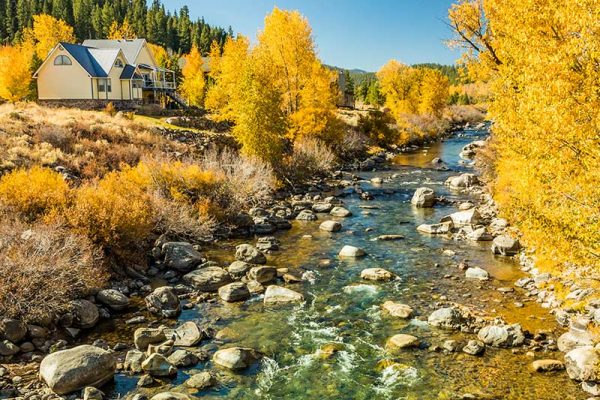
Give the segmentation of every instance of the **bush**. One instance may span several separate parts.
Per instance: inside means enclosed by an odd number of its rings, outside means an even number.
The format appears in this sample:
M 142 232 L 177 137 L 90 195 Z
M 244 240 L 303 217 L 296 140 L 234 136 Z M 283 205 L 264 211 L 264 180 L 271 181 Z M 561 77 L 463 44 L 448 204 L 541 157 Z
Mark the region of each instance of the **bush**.
M 323 142 L 318 139 L 306 137 L 295 142 L 292 155 L 288 159 L 286 165 L 282 172 L 287 180 L 293 182 L 300 182 L 318 176 L 322 176 L 333 170 L 336 165 L 336 157 L 332 150 Z
M 20 169 L 7 174 L 0 179 L 0 205 L 11 212 L 15 213 L 27 221 L 33 221 L 44 217 L 49 218 L 61 212 L 67 205 L 70 195 L 70 189 L 68 185 L 60 174 L 49 169 L 35 166 L 28 170 Z
M 367 136 L 352 129 L 343 136 L 341 141 L 334 145 L 334 150 L 337 156 L 343 160 L 353 160 L 364 156 L 368 147 L 367 145 L 369 140 Z
M 103 111 L 108 115 L 112 117 L 114 117 L 117 113 L 118 111 L 112 102 L 109 102 L 106 106 Z
M 3 317 L 20 319 L 27 323 L 42 323 L 47 322 L 59 314 L 67 310 L 71 300 L 89 295 L 92 289 L 104 286 L 107 280 L 107 276 L 99 250 L 84 236 L 75 234 L 64 227 L 57 225 L 39 225 L 29 226 L 19 221 L 3 218 L 3 222 L 0 226 L 0 274 L 3 278 L 0 282 L 0 313 Z
M 371 110 L 366 116 L 360 115 L 358 124 L 359 132 L 367 136 L 374 145 L 386 147 L 397 143 L 399 136 L 398 132 L 393 126 L 395 122 L 391 114 L 390 113 L 377 110 Z

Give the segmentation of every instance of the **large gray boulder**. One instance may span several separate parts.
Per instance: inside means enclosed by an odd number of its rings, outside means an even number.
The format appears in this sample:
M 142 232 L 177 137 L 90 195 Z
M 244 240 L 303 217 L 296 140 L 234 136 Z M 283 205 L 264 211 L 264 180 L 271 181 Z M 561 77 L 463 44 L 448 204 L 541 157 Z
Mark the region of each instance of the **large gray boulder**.
M 481 223 L 481 216 L 475 207 L 470 209 L 463 211 L 456 212 L 444 217 L 439 221 L 442 223 L 447 222 L 451 222 L 454 227 L 458 227 L 468 225 L 475 225 Z
M 17 343 L 24 339 L 27 333 L 27 326 L 19 320 L 11 319 L 2 319 L 0 322 L 0 339 L 5 339 L 15 343 Z
M 60 395 L 68 394 L 82 389 L 88 386 L 99 387 L 105 383 L 113 379 L 116 366 L 116 360 L 110 352 L 95 346 L 87 345 L 83 345 L 74 348 L 60 351 L 50 354 L 43 359 L 40 365 L 40 377 L 50 388 L 54 392 Z
M 262 284 L 271 282 L 276 279 L 277 275 L 277 270 L 275 267 L 267 266 L 257 266 L 250 269 L 247 275 L 250 280 L 254 280 Z
M 190 347 L 195 346 L 204 338 L 204 334 L 196 323 L 192 321 L 187 321 L 178 327 L 174 329 L 164 329 L 164 333 L 167 339 L 170 339 L 174 340 L 174 346 Z
M 510 325 L 489 325 L 482 328 L 478 333 L 478 339 L 488 345 L 496 347 L 514 347 L 522 345 L 525 339 L 521 326 L 518 324 L 514 324 Z
M 255 264 L 266 264 L 267 260 L 265 255 L 260 251 L 253 246 L 249 244 L 241 244 L 236 247 L 236 251 L 235 256 L 236 260 L 250 263 Z
M 521 248 L 520 244 L 518 240 L 506 235 L 500 235 L 493 240 L 491 249 L 493 253 L 505 256 L 512 256 L 517 254 Z
M 235 261 L 227 267 L 228 274 L 229 273 L 233 279 L 240 279 L 245 276 L 248 271 L 256 265 L 241 261 Z
M 179 299 L 171 287 L 165 286 L 156 289 L 144 299 L 149 312 L 169 318 L 175 318 L 181 313 L 181 307 Z
M 596 381 L 600 380 L 600 370 L 599 365 L 600 359 L 594 347 L 590 346 L 585 346 L 583 347 L 576 348 L 568 352 L 565 356 L 565 363 L 567 372 L 570 378 L 579 381 Z
M 120 292 L 116 290 L 112 289 L 105 289 L 99 291 L 96 295 L 96 300 L 101 303 L 108 307 L 114 311 L 122 311 L 126 309 L 129 305 L 129 298 Z
M 250 297 L 250 292 L 246 284 L 242 282 L 234 282 L 221 287 L 218 291 L 219 297 L 223 300 L 227 302 L 233 302 L 244 301 Z
M 78 299 L 71 302 L 72 307 L 74 316 L 74 326 L 78 328 L 85 329 L 91 328 L 96 325 L 99 320 L 100 316 L 99 311 L 97 306 L 89 301 L 84 299 Z
M 569 351 L 579 347 L 593 346 L 595 343 L 595 338 L 586 328 L 580 329 L 572 326 L 569 330 L 560 336 L 557 341 L 557 345 L 560 351 L 565 352 L 569 352 Z
M 432 189 L 425 187 L 421 187 L 416 190 L 411 200 L 411 204 L 418 208 L 429 208 L 433 207 L 436 201 L 435 193 Z
M 290 289 L 284 287 L 272 285 L 267 287 L 264 297 L 264 303 L 267 304 L 290 303 L 303 301 L 304 299 L 303 295 Z
M 225 349 L 219 350 L 213 355 L 213 362 L 217 365 L 234 370 L 244 369 L 250 366 L 260 358 L 257 352 L 249 348 L 234 347 Z
M 188 272 L 190 271 L 205 261 L 203 255 L 196 250 L 192 244 L 185 242 L 168 242 L 163 244 L 162 249 L 164 256 L 164 265 L 169 268 L 184 272 Z
M 195 288 L 203 292 L 215 292 L 222 286 L 231 282 L 231 278 L 228 272 L 222 268 L 212 266 L 194 270 L 183 277 L 184 281 L 190 284 Z

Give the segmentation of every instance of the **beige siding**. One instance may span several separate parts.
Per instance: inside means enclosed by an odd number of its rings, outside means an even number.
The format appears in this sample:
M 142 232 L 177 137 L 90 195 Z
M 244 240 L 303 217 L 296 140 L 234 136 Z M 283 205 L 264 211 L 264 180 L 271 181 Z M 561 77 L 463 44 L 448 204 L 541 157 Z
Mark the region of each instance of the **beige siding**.
M 133 64 L 137 65 L 142 64 L 146 64 L 152 67 L 156 68 L 157 66 L 154 61 L 152 57 L 149 49 L 147 45 L 145 43 Z
M 38 84 L 38 97 L 42 100 L 67 99 L 92 99 L 92 90 L 91 79 L 86 71 L 64 50 L 57 49 L 47 61 L 38 73 L 37 86 Z M 60 55 L 66 55 L 71 59 L 72 65 L 54 65 L 54 59 Z

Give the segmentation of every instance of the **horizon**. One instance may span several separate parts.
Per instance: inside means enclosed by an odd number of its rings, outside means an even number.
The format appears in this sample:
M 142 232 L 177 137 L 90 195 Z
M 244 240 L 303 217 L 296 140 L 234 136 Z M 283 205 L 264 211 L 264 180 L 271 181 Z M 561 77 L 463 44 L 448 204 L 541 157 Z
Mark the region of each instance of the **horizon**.
M 207 23 L 225 28 L 232 27 L 233 31 L 249 37 L 254 42 L 257 34 L 264 24 L 264 18 L 275 7 L 290 10 L 297 10 L 307 18 L 313 30 L 313 34 L 319 56 L 324 64 L 351 70 L 356 69 L 374 73 L 389 60 L 394 59 L 409 65 L 424 63 L 434 63 L 446 65 L 455 65 L 461 51 L 450 49 L 443 42 L 451 37 L 451 32 L 444 21 L 452 1 L 446 0 L 433 3 L 417 3 L 406 1 L 382 0 L 373 5 L 361 0 L 329 0 L 325 5 L 315 0 L 256 0 L 250 3 L 244 0 L 224 0 L 217 3 L 201 0 L 192 2 L 188 0 L 164 0 L 163 3 L 167 11 L 173 12 L 187 5 L 192 19 L 204 18 Z

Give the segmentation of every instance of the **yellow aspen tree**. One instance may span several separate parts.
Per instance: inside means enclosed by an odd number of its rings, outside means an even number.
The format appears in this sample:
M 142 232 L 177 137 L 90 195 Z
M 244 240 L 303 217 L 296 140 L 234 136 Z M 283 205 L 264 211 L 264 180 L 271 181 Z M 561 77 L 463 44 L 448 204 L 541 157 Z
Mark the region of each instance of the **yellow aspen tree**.
M 440 116 L 447 104 L 450 93 L 449 88 L 449 81 L 447 77 L 443 75 L 440 71 L 428 68 L 424 68 L 422 72 L 420 87 L 420 96 L 418 108 L 419 114 L 429 114 L 437 116 Z
M 217 41 L 213 40 L 210 47 L 209 56 L 209 65 L 210 69 L 208 75 L 211 79 L 215 80 L 220 74 L 221 47 Z M 226 43 L 233 39 L 228 37 Z M 247 54 L 247 48 L 246 51 Z
M 47 57 L 48 53 L 60 42 L 65 42 L 74 43 L 76 39 L 74 34 L 73 27 L 69 26 L 65 21 L 57 19 L 49 15 L 43 14 L 33 16 L 33 27 L 25 31 L 25 35 L 26 40 L 31 40 L 35 41 L 35 50 L 38 57 L 43 60 Z
M 183 80 L 180 86 L 180 90 L 189 105 L 198 106 L 202 106 L 204 102 L 205 80 L 203 69 L 203 59 L 197 46 L 193 46 L 189 54 L 184 57 L 185 63 L 182 72 Z
M 132 39 L 137 38 L 137 35 L 127 19 L 125 19 L 123 23 L 119 24 L 116 20 L 112 23 L 109 29 L 108 39 L 118 40 L 119 39 Z
M 32 79 L 32 73 L 31 68 L 34 51 L 33 44 L 26 41 L 22 43 L 14 46 L 4 46 L 0 48 L 0 97 L 9 101 L 14 102 L 25 99 L 30 95 L 30 86 Z
M 385 96 L 385 105 L 392 113 L 397 120 L 401 119 L 406 114 L 417 114 L 420 97 L 420 91 L 421 71 L 402 64 L 395 60 L 390 60 L 377 72 L 377 76 L 380 86 L 381 93 Z
M 164 47 L 152 43 L 148 43 L 149 48 L 155 60 L 160 67 L 167 68 L 170 60 L 169 54 Z

